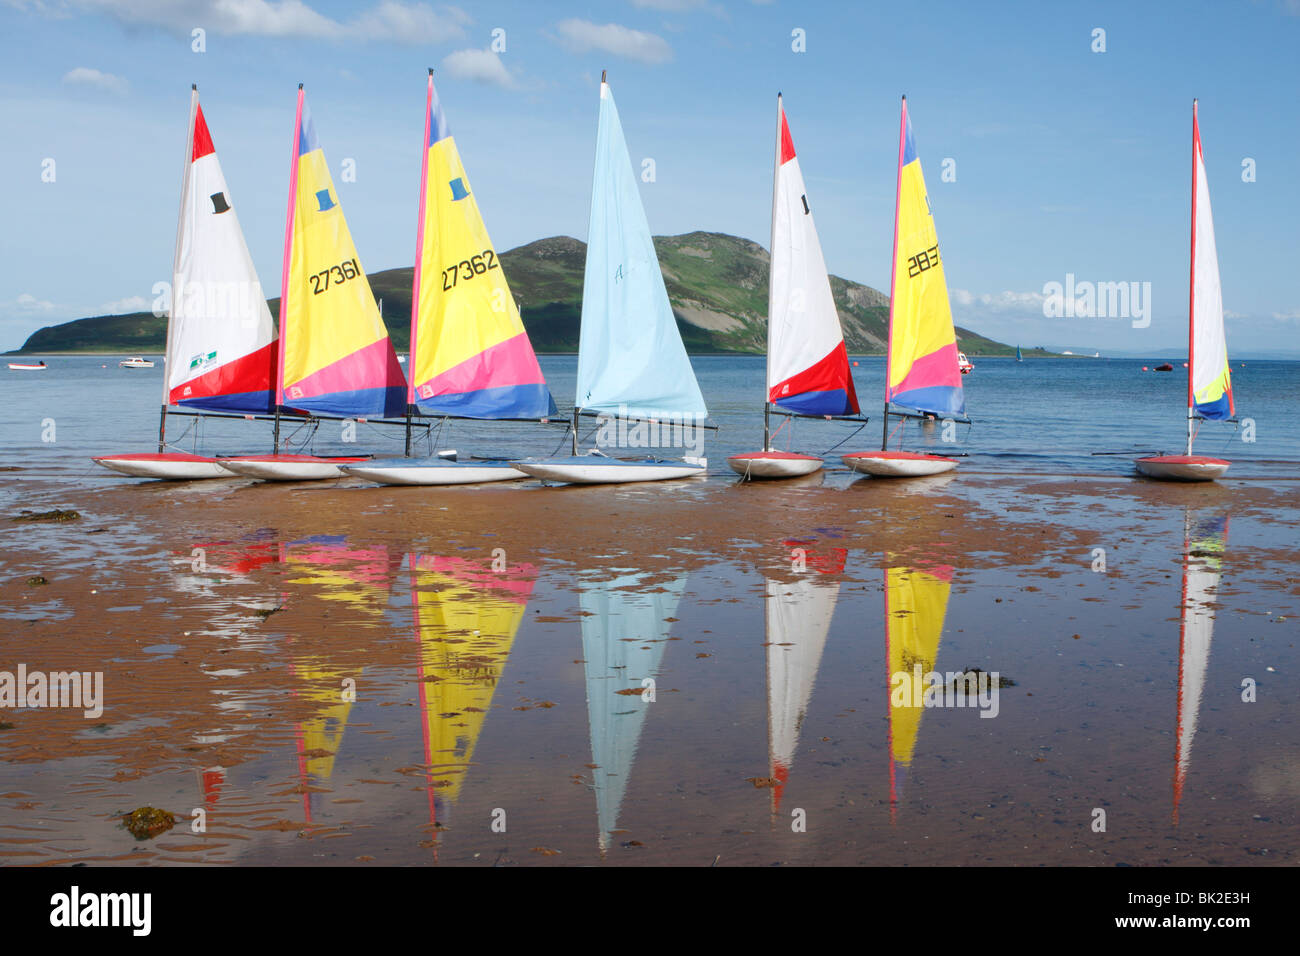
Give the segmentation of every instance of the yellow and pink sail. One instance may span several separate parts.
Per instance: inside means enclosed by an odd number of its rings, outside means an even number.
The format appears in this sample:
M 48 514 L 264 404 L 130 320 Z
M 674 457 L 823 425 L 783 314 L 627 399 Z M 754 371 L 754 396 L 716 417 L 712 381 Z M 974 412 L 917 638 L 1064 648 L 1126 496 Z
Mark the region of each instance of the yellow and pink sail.
M 319 415 L 395 417 L 404 414 L 407 385 L 344 217 L 341 205 L 300 86 L 298 96 L 290 180 L 280 311 L 281 358 L 277 382 L 277 405 Z
M 556 408 L 487 231 L 429 72 L 411 325 L 411 374 L 407 402 L 427 414 L 484 419 L 540 419 L 556 414 Z
M 936 230 L 904 96 L 901 113 L 893 269 L 891 279 L 890 330 L 887 357 L 886 412 L 892 404 L 922 413 L 945 417 L 961 417 L 965 411 L 956 337 Z

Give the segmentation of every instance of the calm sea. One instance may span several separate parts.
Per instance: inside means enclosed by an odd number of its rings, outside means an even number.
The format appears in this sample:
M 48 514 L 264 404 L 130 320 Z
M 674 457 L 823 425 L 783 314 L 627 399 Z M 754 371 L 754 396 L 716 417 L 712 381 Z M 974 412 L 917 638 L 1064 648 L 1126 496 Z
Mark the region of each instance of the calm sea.
M 1142 371 L 1164 359 L 1039 359 L 982 358 L 965 382 L 967 410 L 974 423 L 953 428 L 908 422 L 902 447 L 965 456 L 963 469 L 1057 475 L 1132 473 L 1131 457 L 1139 453 L 1183 452 L 1186 378 L 1180 362 L 1173 373 Z M 118 356 L 55 356 L 43 356 L 51 368 L 39 373 L 0 369 L 0 444 L 7 452 L 5 464 L 35 474 L 71 479 L 112 477 L 88 461 L 93 454 L 155 450 L 163 370 L 160 356 L 152 370 L 121 370 Z M 1231 367 L 1240 425 L 1204 422 L 1195 450 L 1234 461 L 1233 478 L 1292 477 L 1300 457 L 1300 362 L 1238 361 Z M 765 361 L 761 356 L 698 356 L 692 359 L 717 431 L 708 433 L 705 448 L 712 474 L 727 475 L 726 455 L 760 448 Z M 775 439 L 777 447 L 828 456 L 828 466 L 839 467 L 838 454 L 880 446 L 884 359 L 856 358 L 855 382 L 869 424 L 799 420 Z M 437 449 L 456 448 L 462 456 L 547 454 L 567 446 L 562 422 L 546 426 L 456 421 L 428 440 Z M 270 423 L 206 419 L 199 434 L 193 418 L 172 416 L 168 436 L 181 449 L 226 454 L 270 451 Z M 323 422 L 315 432 L 286 430 L 318 453 L 401 454 L 401 431 L 366 423 L 355 427 L 354 441 L 346 442 L 341 422 Z M 577 361 L 575 355 L 544 355 L 540 363 L 561 408 L 572 400 Z M 594 423 L 584 425 L 583 448 L 594 444 Z

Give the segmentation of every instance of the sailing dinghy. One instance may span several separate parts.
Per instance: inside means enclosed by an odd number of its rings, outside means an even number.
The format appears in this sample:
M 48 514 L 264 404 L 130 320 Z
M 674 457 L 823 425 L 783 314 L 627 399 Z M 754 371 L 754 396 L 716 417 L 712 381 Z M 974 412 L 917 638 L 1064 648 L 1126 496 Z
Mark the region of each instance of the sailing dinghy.
M 412 299 L 410 375 L 406 399 L 408 420 L 413 415 L 490 420 L 544 420 L 557 411 L 490 239 L 435 90 L 431 69 L 428 80 L 417 243 Z M 528 478 L 505 460 L 455 460 L 442 457 L 410 458 L 409 429 L 407 457 L 378 459 L 344 467 L 344 473 L 383 484 L 414 485 L 462 484 Z
M 237 217 L 194 85 L 191 95 L 181 202 L 174 257 L 172 301 L 169 314 L 158 453 L 108 455 L 91 459 L 102 466 L 133 477 L 185 480 L 233 476 L 217 458 L 167 450 L 166 425 L 170 405 L 187 410 L 179 414 L 268 415 L 271 411 L 277 333 Z
M 1234 420 L 1235 410 L 1226 348 L 1220 276 L 1208 188 L 1205 175 L 1196 104 L 1193 100 L 1193 147 L 1189 305 L 1189 341 L 1186 451 L 1184 455 L 1143 457 L 1135 461 L 1136 468 L 1143 475 L 1159 479 L 1190 481 L 1213 480 L 1223 475 L 1231 463 L 1225 460 L 1192 454 L 1198 420 Z
M 331 457 L 280 453 L 280 419 L 285 412 L 362 420 L 399 417 L 403 412 L 406 382 L 356 251 L 300 84 L 293 139 L 280 305 L 280 350 L 275 379 L 275 454 L 221 458 L 222 465 L 238 475 L 266 480 L 299 481 L 341 477 L 340 466 L 368 460 L 363 456 Z
M 609 457 L 597 451 L 578 455 L 578 426 L 581 415 L 599 415 L 605 423 L 614 419 L 639 420 L 640 424 L 627 431 L 628 436 L 675 431 L 673 438 L 696 434 L 708 412 L 672 312 L 613 96 L 603 73 L 601 84 L 597 147 L 585 269 L 571 457 L 526 459 L 513 463 L 519 470 L 546 481 L 580 483 L 642 482 L 706 475 L 707 463 L 702 457 L 667 460 L 651 457 L 628 459 Z
M 859 410 L 841 326 L 782 101 L 778 93 L 776 151 L 771 230 L 768 330 L 767 396 L 764 405 L 763 451 L 732 455 L 727 460 L 730 467 L 745 478 L 787 478 L 810 474 L 824 466 L 821 457 L 772 449 L 770 419 L 773 406 L 787 416 L 835 418 L 858 415 Z
M 881 451 L 850 453 L 841 458 L 851 470 L 879 477 L 914 477 L 938 474 L 956 468 L 957 460 L 946 457 L 888 449 L 890 414 L 903 419 L 949 419 L 966 422 L 958 349 L 937 235 L 904 97 L 901 108 L 894 244 L 882 444 Z

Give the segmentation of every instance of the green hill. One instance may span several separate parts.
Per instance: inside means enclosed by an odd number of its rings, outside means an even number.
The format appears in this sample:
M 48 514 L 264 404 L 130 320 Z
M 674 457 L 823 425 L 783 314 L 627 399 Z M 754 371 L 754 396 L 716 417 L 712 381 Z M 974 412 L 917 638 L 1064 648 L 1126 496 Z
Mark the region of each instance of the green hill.
M 764 348 L 769 254 L 762 246 L 744 239 L 716 233 L 698 232 L 677 236 L 654 239 L 668 293 L 687 349 L 692 352 L 762 352 Z M 573 352 L 578 346 L 585 244 L 570 237 L 551 237 L 505 252 L 500 258 L 533 345 L 538 352 Z M 162 352 L 165 348 L 166 320 L 146 312 L 126 315 L 90 317 L 44 328 L 30 336 L 18 353 L 46 353 L 67 351 Z M 849 351 L 854 354 L 883 354 L 887 335 L 888 297 L 867 286 L 832 276 L 831 283 Z M 368 277 L 397 350 L 408 348 L 413 270 L 408 267 L 372 273 Z M 1012 355 L 1015 349 L 958 327 L 958 346 L 969 355 Z M 272 315 L 277 313 L 279 299 L 271 299 Z

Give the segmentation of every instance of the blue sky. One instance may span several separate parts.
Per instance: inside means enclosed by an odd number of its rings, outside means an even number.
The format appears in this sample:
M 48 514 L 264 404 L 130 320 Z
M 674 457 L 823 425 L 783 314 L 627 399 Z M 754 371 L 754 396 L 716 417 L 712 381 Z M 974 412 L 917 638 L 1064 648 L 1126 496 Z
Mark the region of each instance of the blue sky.
M 196 82 L 235 205 L 266 290 L 278 293 L 295 88 L 302 81 L 363 263 L 369 272 L 412 263 L 426 66 L 434 66 L 440 96 L 495 244 L 500 251 L 556 233 L 585 238 L 600 70 L 607 67 L 634 160 L 654 158 L 657 178 L 641 191 L 655 234 L 718 230 L 768 244 L 775 93 L 782 90 L 829 269 L 887 291 L 892 239 L 899 94 L 907 93 L 958 322 L 1004 342 L 1153 353 L 1185 341 L 1192 96 L 1198 96 L 1232 352 L 1300 348 L 1300 0 L 1197 0 L 1163 3 L 844 3 L 677 0 L 446 4 L 385 0 L 348 4 L 301 0 L 0 0 L 0 211 L 0 348 L 15 348 L 36 328 L 83 315 L 149 308 L 152 287 L 170 272 L 190 82 Z M 1140 329 L 1124 318 L 1044 318 L 1044 285 L 1080 280 L 1151 282 L 1151 324 Z M 194 27 L 205 29 L 206 52 L 192 52 Z M 356 182 L 340 181 L 343 160 L 355 161 Z M 954 160 L 955 182 L 941 181 L 944 159 Z M 1256 180 L 1242 182 L 1245 159 L 1254 159 Z M 42 182 L 45 160 L 54 159 L 55 182 Z M 505 51 L 490 50 L 496 29 L 504 30 Z M 795 29 L 804 31 L 806 51 L 792 50 Z M 1093 52 L 1097 28 L 1105 31 L 1105 52 Z

